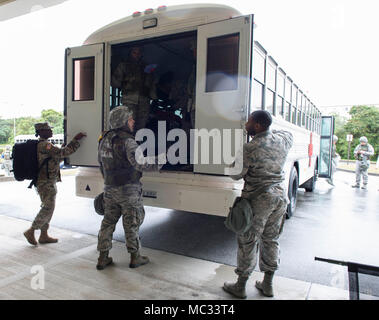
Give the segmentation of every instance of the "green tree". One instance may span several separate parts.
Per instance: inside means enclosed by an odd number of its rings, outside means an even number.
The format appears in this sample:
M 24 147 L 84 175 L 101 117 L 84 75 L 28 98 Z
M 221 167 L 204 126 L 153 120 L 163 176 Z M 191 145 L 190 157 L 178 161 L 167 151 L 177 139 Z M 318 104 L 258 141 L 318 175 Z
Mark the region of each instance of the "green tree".
M 34 125 L 37 121 L 38 120 L 32 117 L 24 117 L 16 119 L 16 135 L 26 135 L 35 134 L 35 132 Z
M 347 133 L 345 127 L 346 124 L 348 120 L 347 118 L 340 115 L 336 113 L 333 113 L 332 116 L 334 116 L 335 121 L 335 125 L 334 134 L 339 138 L 336 145 L 337 151 L 337 152 L 341 157 L 343 159 L 347 159 L 348 157 L 348 144 L 346 140 L 346 137 Z
M 30 117 L 23 117 L 15 119 L 16 129 L 16 136 L 21 135 L 26 135 L 35 134 L 34 125 L 38 120 L 35 118 L 28 116 Z M 14 140 L 14 133 L 13 129 L 14 121 L 13 119 L 11 120 L 7 120 L 10 121 L 12 125 L 12 129 L 8 139 L 8 144 L 13 144 Z
M 59 134 L 63 133 L 63 118 L 64 120 L 63 114 L 52 109 L 47 109 L 49 110 L 42 110 L 41 115 L 41 122 L 48 122 L 51 126 L 55 127 L 53 129 L 53 133 L 55 134 Z
M 362 136 L 366 136 L 369 142 L 375 149 L 375 154 L 372 158 L 373 160 L 377 160 L 379 145 L 379 109 L 373 106 L 353 106 L 350 111 L 351 119 L 348 120 L 344 127 L 346 134 L 353 134 L 352 151 L 359 142 L 359 138 Z
M 0 144 L 4 144 L 8 143 L 8 141 L 13 131 L 13 122 L 12 120 L 0 119 Z

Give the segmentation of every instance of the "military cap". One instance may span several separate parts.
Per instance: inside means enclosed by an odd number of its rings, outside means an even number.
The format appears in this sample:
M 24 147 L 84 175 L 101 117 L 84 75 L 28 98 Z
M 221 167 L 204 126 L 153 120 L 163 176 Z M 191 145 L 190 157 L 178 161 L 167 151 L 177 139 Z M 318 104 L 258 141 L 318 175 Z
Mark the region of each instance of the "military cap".
M 133 117 L 133 113 L 131 109 L 126 106 L 119 106 L 115 108 L 110 112 L 109 121 L 110 128 L 113 129 L 121 128 L 127 125 L 127 121 L 128 121 L 130 117 Z
M 360 137 L 360 142 L 362 142 L 367 143 L 368 141 L 368 140 L 365 136 L 361 136 L 363 137 Z
M 46 122 L 43 123 L 38 123 L 34 124 L 35 129 L 36 131 L 39 130 L 46 130 L 54 128 L 52 127 Z

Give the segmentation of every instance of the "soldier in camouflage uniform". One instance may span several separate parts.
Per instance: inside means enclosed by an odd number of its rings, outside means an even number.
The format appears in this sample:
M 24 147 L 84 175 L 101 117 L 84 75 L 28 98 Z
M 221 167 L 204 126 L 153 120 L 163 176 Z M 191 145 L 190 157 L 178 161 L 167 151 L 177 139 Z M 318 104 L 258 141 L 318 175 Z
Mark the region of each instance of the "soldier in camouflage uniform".
M 41 200 L 41 209 L 32 224 L 31 228 L 24 232 L 24 235 L 30 244 L 37 245 L 37 242 L 34 235 L 35 230 L 40 229 L 41 233 L 39 239 L 40 244 L 57 242 L 58 240 L 48 236 L 47 230 L 54 211 L 57 191 L 56 182 L 61 180 L 59 164 L 63 159 L 76 151 L 80 145 L 78 141 L 87 135 L 83 133 L 78 133 L 70 143 L 66 147 L 58 148 L 47 140 L 52 136 L 52 127 L 50 127 L 48 123 L 35 123 L 36 136 L 40 136 L 37 148 L 37 156 L 40 169 L 36 184 L 36 188 Z M 47 162 L 44 160 L 50 158 Z
M 374 149 L 368 142 L 367 138 L 363 136 L 360 139 L 360 143 L 354 150 L 354 156 L 356 159 L 356 171 L 355 169 L 356 177 L 356 184 L 351 187 L 356 188 L 360 188 L 361 174 L 363 177 L 363 184 L 362 189 L 367 189 L 368 179 L 368 169 L 370 165 L 370 158 L 374 153 Z
M 129 55 L 126 61 L 120 63 L 116 68 L 112 76 L 112 86 L 122 90 L 122 104 L 127 105 L 133 112 L 133 116 L 135 120 L 135 131 L 145 127 L 149 118 L 150 106 L 150 99 L 156 99 L 155 84 L 154 78 L 151 70 L 148 69 L 142 59 L 142 47 L 132 47 L 129 53 Z
M 101 270 L 113 262 L 112 258 L 108 257 L 109 251 L 112 247 L 112 237 L 118 220 L 122 217 L 127 249 L 131 256 L 130 267 L 135 268 L 149 262 L 148 258 L 140 255 L 140 249 L 141 245 L 138 233 L 145 216 L 142 199 L 142 185 L 140 181 L 143 171 L 155 171 L 160 170 L 163 165 L 155 164 L 157 161 L 156 157 L 152 161 L 143 157 L 134 138 L 133 132 L 134 122 L 132 110 L 124 106 L 120 106 L 113 109 L 110 113 L 109 123 L 111 131 L 105 132 L 99 144 L 98 160 L 100 164 L 100 169 L 104 178 L 104 203 L 105 213 L 98 236 L 98 246 L 97 248 L 100 253 L 96 269 Z M 159 163 L 164 163 L 166 158 L 166 154 L 162 154 Z
M 283 169 L 287 155 L 293 143 L 293 138 L 291 132 L 271 130 L 269 128 L 272 122 L 271 116 L 267 111 L 259 110 L 251 114 L 245 126 L 248 134 L 254 138 L 243 146 L 243 168 L 240 174 L 230 176 L 234 179 L 244 178 L 245 182 L 241 196 L 249 200 L 253 213 L 251 229 L 238 237 L 238 255 L 236 272 L 238 279 L 236 283 L 225 283 L 223 289 L 239 298 L 246 298 L 246 282 L 256 266 L 258 249 L 260 253 L 259 268 L 265 273 L 263 282 L 256 281 L 256 287 L 266 296 L 273 297 L 273 291 L 272 282 L 274 273 L 279 267 L 279 244 L 278 240 L 283 228 L 287 205 L 289 201 L 283 183 L 285 176 Z

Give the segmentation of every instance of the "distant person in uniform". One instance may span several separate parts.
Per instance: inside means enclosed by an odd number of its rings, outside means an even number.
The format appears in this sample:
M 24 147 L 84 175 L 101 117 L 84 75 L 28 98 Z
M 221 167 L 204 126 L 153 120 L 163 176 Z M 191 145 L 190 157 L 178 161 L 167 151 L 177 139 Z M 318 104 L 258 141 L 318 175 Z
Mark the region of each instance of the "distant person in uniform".
M 368 169 L 370 165 L 370 158 L 374 153 L 374 148 L 368 143 L 368 139 L 363 135 L 360 139 L 360 144 L 355 147 L 354 152 L 354 156 L 356 160 L 356 171 L 355 169 L 356 177 L 356 184 L 351 187 L 356 188 L 360 188 L 361 175 L 363 177 L 363 184 L 362 189 L 367 189 L 368 179 Z
M 112 87 L 119 88 L 122 90 L 122 104 L 128 106 L 133 112 L 133 116 L 135 120 L 135 129 L 136 131 L 142 128 L 145 128 L 149 118 L 150 108 L 150 99 L 156 99 L 156 94 L 155 81 L 153 75 L 154 68 L 146 65 L 142 58 L 143 52 L 142 47 L 135 46 L 130 49 L 128 57 L 125 61 L 119 63 L 112 75 L 111 83 Z
M 113 261 L 109 254 L 112 247 L 112 237 L 118 220 L 122 217 L 127 249 L 131 255 L 130 268 L 135 268 L 148 263 L 149 261 L 148 257 L 142 256 L 140 253 L 141 246 L 139 236 L 139 229 L 144 220 L 145 213 L 143 205 L 142 192 L 142 185 L 140 181 L 143 171 L 159 171 L 163 165 L 157 163 L 158 158 L 154 158 L 154 164 L 147 159 L 143 157 L 143 153 L 139 150 L 133 134 L 135 122 L 133 118 L 133 113 L 131 109 L 125 106 L 120 106 L 113 109 L 110 113 L 109 119 L 110 131 L 105 132 L 101 138 L 98 151 L 98 159 L 100 166 L 100 170 L 104 179 L 104 216 L 98 236 L 98 244 L 97 249 L 100 252 L 96 269 L 101 270 L 112 263 Z M 166 158 L 166 154 L 160 154 L 160 163 L 164 162 Z
M 33 245 L 38 245 L 34 234 L 35 230 L 41 229 L 41 233 L 39 239 L 39 244 L 54 243 L 58 241 L 58 239 L 52 238 L 48 235 L 49 223 L 52 217 L 55 207 L 55 203 L 57 191 L 56 182 L 61 180 L 59 165 L 62 159 L 74 153 L 80 147 L 79 140 L 86 136 L 84 133 L 78 133 L 66 147 L 58 148 L 47 140 L 53 136 L 52 129 L 47 122 L 44 123 L 37 123 L 34 125 L 37 137 L 39 136 L 39 142 L 37 146 L 37 155 L 39 167 L 42 165 L 45 159 L 50 158 L 42 167 L 39 172 L 36 184 L 36 188 L 41 200 L 41 208 L 33 222 L 31 228 L 24 232 L 24 235 L 29 243 Z
M 335 172 L 336 172 L 339 160 L 340 160 L 340 156 L 339 155 L 336 151 L 336 144 L 338 140 L 338 137 L 335 135 L 333 135 L 332 155 L 332 162 L 331 177 L 327 179 L 327 181 L 330 185 L 335 186 L 334 183 L 333 177 Z
M 289 132 L 285 131 L 269 130 L 273 119 L 268 111 L 258 110 L 251 114 L 245 126 L 247 133 L 254 138 L 248 143 L 243 144 L 243 152 L 242 167 L 242 173 L 230 176 L 235 180 L 243 178 L 245 182 L 241 196 L 250 202 L 252 210 L 252 224 L 250 230 L 243 234 L 238 236 L 238 244 L 237 267 L 234 272 L 238 275 L 237 283 L 226 282 L 223 287 L 225 291 L 239 298 L 246 298 L 246 284 L 257 263 L 258 249 L 260 254 L 259 261 L 260 270 L 264 272 L 263 282 L 257 281 L 256 286 L 265 296 L 272 297 L 274 294 L 272 285 L 274 273 L 279 268 L 279 244 L 278 240 L 283 228 L 287 206 L 289 202 L 283 183 L 285 176 L 283 169 L 289 151 L 293 143 L 293 135 Z

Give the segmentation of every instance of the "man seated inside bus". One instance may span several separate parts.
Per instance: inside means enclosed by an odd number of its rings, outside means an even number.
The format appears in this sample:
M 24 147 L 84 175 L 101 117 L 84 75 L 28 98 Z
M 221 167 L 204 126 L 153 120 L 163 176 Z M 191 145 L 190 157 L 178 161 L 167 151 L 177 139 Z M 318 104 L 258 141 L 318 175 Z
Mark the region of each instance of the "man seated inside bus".
M 122 104 L 128 106 L 133 111 L 133 115 L 135 119 L 135 129 L 136 131 L 142 128 L 145 128 L 149 118 L 150 108 L 150 99 L 156 99 L 155 85 L 154 72 L 154 68 L 147 68 L 147 66 L 143 59 L 143 47 L 139 46 L 133 46 L 130 50 L 127 59 L 118 64 L 112 75 L 111 83 L 112 87 L 119 88 L 122 90 Z

